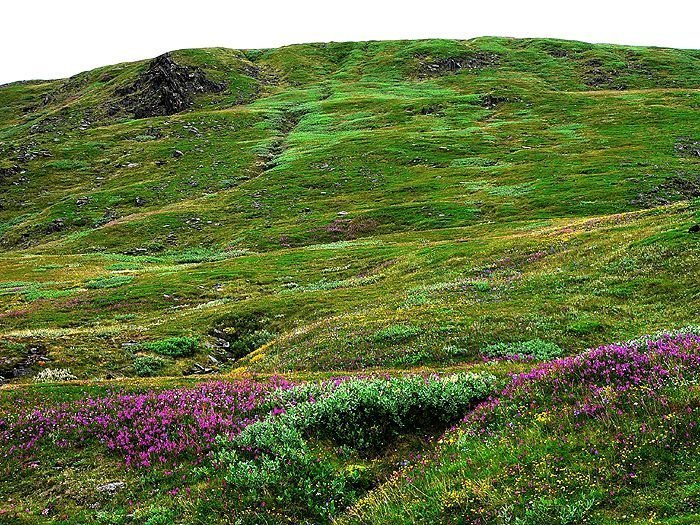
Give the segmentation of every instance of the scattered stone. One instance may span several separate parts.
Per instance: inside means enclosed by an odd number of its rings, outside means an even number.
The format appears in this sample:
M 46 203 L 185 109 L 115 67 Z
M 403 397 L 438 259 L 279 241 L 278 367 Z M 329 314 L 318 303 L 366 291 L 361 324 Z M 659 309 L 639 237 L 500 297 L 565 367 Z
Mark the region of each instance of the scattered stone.
M 8 380 L 26 376 L 31 374 L 36 366 L 44 364 L 51 360 L 46 353 L 45 349 L 39 346 L 31 346 L 24 356 L 17 358 L 0 357 L 0 383 L 4 380 Z
M 555 58 L 564 58 L 569 56 L 570 54 L 569 50 L 566 49 L 561 47 L 556 46 L 552 46 L 551 48 L 546 50 L 548 54 Z
M 692 138 L 688 137 L 680 137 L 675 141 L 674 149 L 677 155 L 683 157 L 700 157 L 700 140 L 696 140 Z
M 178 150 L 174 150 L 173 155 L 174 158 L 179 158 L 183 156 L 184 154 L 182 151 Z
M 681 172 L 677 175 L 668 178 L 658 185 L 643 193 L 639 193 L 637 197 L 631 201 L 632 204 L 647 207 L 661 205 L 666 205 L 675 202 L 700 197 L 700 175 L 689 174 Z
M 0 182 L 4 178 L 10 177 L 24 172 L 20 165 L 15 164 L 15 165 L 8 167 L 0 167 Z
M 146 199 L 140 196 L 137 196 L 135 199 L 135 204 L 137 207 L 141 207 L 145 205 L 146 203 Z
M 49 233 L 55 233 L 60 231 L 64 229 L 65 228 L 65 224 L 63 219 L 62 218 L 58 218 L 53 220 L 46 226 L 46 231 Z
M 618 70 L 606 67 L 603 61 L 598 58 L 592 58 L 584 63 L 583 83 L 590 87 L 602 89 L 610 89 L 625 90 L 626 86 L 617 82 L 620 75 Z
M 84 197 L 81 197 L 77 199 L 76 200 L 76 204 L 79 208 L 80 207 L 87 205 L 90 201 L 90 197 L 86 197 L 88 196 Z
M 103 215 L 100 219 L 95 220 L 94 223 L 95 227 L 99 227 L 109 223 L 110 222 L 119 218 L 119 213 L 115 210 L 110 208 L 106 208 Z
M 108 495 L 112 495 L 121 490 L 126 486 L 124 482 L 119 481 L 107 483 L 99 486 L 95 489 L 99 492 L 107 493 Z
M 492 109 L 503 103 L 509 102 L 510 100 L 509 98 L 502 96 L 494 95 L 489 93 L 481 98 L 481 106 L 488 109 Z
M 19 162 L 23 163 L 27 162 L 32 161 L 38 158 L 49 158 L 53 157 L 53 154 L 47 150 L 41 149 L 34 149 L 33 145 L 29 145 L 22 150 L 16 157 Z
M 337 218 L 323 228 L 326 233 L 331 235 L 336 240 L 351 240 L 363 235 L 370 233 L 376 230 L 378 224 L 374 219 L 369 218 L 343 219 Z
M 207 367 L 195 362 L 190 369 L 184 371 L 182 375 L 193 375 L 210 374 L 214 372 L 215 370 L 211 368 Z

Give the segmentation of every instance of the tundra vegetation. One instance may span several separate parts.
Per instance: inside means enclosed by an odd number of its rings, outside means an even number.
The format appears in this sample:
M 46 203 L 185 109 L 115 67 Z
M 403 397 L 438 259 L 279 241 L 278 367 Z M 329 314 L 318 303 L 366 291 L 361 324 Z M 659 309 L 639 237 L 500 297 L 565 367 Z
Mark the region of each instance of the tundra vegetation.
M 197 49 L 175 51 L 151 60 L 103 67 L 62 80 L 18 82 L 0 86 L 0 387 L 0 523 L 35 524 L 400 523 L 541 524 L 694 523 L 700 521 L 698 379 L 700 371 L 700 51 L 601 45 L 555 40 L 492 38 L 312 44 L 265 50 Z

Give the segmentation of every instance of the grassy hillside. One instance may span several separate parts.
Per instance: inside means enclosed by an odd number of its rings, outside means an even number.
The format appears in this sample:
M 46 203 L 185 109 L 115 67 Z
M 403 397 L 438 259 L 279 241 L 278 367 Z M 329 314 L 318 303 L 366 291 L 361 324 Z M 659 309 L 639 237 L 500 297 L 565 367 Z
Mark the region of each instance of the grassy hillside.
M 369 522 L 456 520 L 461 523 L 565 523 L 549 511 L 564 501 L 593 510 L 601 523 L 626 522 L 613 508 L 632 509 L 642 504 L 633 489 L 626 499 L 563 492 L 506 494 L 511 501 L 492 499 L 491 488 L 510 481 L 510 456 L 525 444 L 495 430 L 504 456 L 477 477 L 460 461 L 454 484 L 444 458 L 463 457 L 478 444 L 438 445 L 433 441 L 482 399 L 544 362 L 602 345 L 697 324 L 700 305 L 700 51 L 485 37 L 466 41 L 438 40 L 309 44 L 266 50 L 197 49 L 176 51 L 152 60 L 102 67 L 64 80 L 19 82 L 0 87 L 0 382 L 0 434 L 29 425 L 38 436 L 22 454 L 3 448 L 0 518 L 22 523 L 116 523 L 227 522 L 318 522 L 339 518 Z M 140 425 L 118 409 L 121 403 L 152 407 L 156 435 L 173 428 L 204 448 L 187 445 L 145 460 L 111 433 Z M 337 440 L 387 419 L 392 422 L 367 450 Z M 348 395 L 370 405 L 367 420 L 339 427 Z M 63 423 L 104 416 L 105 428 L 70 433 Z M 297 464 L 299 485 L 287 492 L 279 456 Z M 419 476 L 393 473 L 427 451 L 431 454 Z M 306 402 L 298 420 L 272 424 L 267 420 Z M 413 394 L 435 408 L 435 418 L 416 415 Z M 674 518 L 680 502 L 664 504 L 652 505 L 658 517 Z M 158 412 L 173 399 L 184 399 L 180 414 Z M 653 424 L 634 412 L 614 424 Z M 412 504 L 420 489 L 436 514 Z M 88 412 L 75 415 L 83 395 L 92 399 Z M 231 474 L 244 467 L 259 478 L 242 479 Z M 514 501 L 523 494 L 536 498 L 529 508 Z M 35 409 L 52 415 L 35 428 Z M 445 436 L 469 435 L 470 422 Z M 574 425 L 559 432 L 599 432 Z M 181 430 L 210 426 L 206 436 Z M 683 457 L 667 468 L 691 468 Z M 203 418 L 188 419 L 204 402 Z M 36 491 L 46 477 L 55 488 Z M 97 490 L 116 479 L 125 486 Z M 574 454 L 571 465 L 589 465 Z M 6 433 L 8 443 L 25 439 Z M 75 438 L 84 446 L 63 447 Z M 382 406 L 383 393 L 395 402 Z
M 266 342 L 266 348 L 236 364 L 264 371 L 451 363 L 444 346 L 463 348 L 456 360 L 474 359 L 481 346 L 520 334 L 562 342 L 576 334 L 575 349 L 693 320 L 683 301 L 698 297 L 691 268 L 697 260 L 698 236 L 685 233 L 697 221 L 700 178 L 696 111 L 700 100 L 700 54 L 694 51 L 598 46 L 562 41 L 483 38 L 470 41 L 375 42 L 293 46 L 276 50 L 242 51 L 215 49 L 178 51 L 171 56 L 177 67 L 196 68 L 221 90 L 193 94 L 190 108 L 175 114 L 133 119 L 123 93 L 142 82 L 150 62 L 111 66 L 59 81 L 8 85 L 1 89 L 0 152 L 2 159 L 0 214 L 2 341 L 19 358 L 26 347 L 41 345 L 56 365 L 71 367 L 81 377 L 134 374 L 125 344 L 185 335 L 199 338 L 203 346 L 189 359 L 166 363 L 163 373 L 177 373 L 206 358 L 205 344 L 218 344 L 211 332 L 247 323 L 265 334 L 233 356 L 238 359 Z M 384 329 L 403 331 L 400 337 L 381 338 Z M 145 93 L 140 106 L 159 110 Z

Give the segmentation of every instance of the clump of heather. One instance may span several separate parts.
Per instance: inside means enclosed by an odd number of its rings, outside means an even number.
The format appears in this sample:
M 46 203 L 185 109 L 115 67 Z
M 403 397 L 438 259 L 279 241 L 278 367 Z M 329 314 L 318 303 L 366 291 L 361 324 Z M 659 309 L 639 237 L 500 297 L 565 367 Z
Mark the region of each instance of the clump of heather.
M 97 442 L 122 456 L 128 466 L 144 467 L 184 456 L 200 459 L 208 452 L 217 436 L 231 437 L 266 413 L 268 396 L 272 393 L 292 388 L 293 384 L 283 379 L 275 378 L 267 382 L 249 380 L 208 382 L 189 388 L 179 388 L 139 393 L 119 393 L 20 412 L 0 425 L 0 451 L 6 457 L 28 455 L 44 443 L 50 442 L 65 447 Z
M 583 354 L 565 358 L 542 364 L 525 373 L 514 376 L 513 380 L 497 397 L 493 397 L 466 417 L 465 422 L 479 421 L 483 424 L 472 427 L 474 432 L 487 433 L 493 426 L 492 422 L 506 420 L 512 424 L 514 416 L 523 421 L 526 412 L 531 415 L 543 410 L 557 413 L 558 417 L 580 418 L 584 416 L 595 416 L 601 418 L 611 418 L 633 408 L 640 408 L 640 403 L 630 405 L 631 399 L 643 395 L 642 404 L 661 403 L 664 398 L 664 386 L 670 381 L 675 384 L 685 380 L 694 381 L 700 371 L 700 335 L 690 332 L 665 334 L 656 339 L 643 339 L 598 347 Z

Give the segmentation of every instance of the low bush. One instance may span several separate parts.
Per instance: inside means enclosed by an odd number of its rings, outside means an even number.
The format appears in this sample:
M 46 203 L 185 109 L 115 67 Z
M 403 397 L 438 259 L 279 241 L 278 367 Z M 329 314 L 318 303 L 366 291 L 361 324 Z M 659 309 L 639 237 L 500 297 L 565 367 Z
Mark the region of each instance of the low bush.
M 539 360 L 549 360 L 561 356 L 564 352 L 557 344 L 539 339 L 516 342 L 502 342 L 489 345 L 482 349 L 482 355 L 489 358 L 533 358 Z
M 244 356 L 275 338 L 274 334 L 266 330 L 262 329 L 251 333 L 242 335 L 235 341 L 231 342 L 229 350 L 236 356 Z
M 274 339 L 275 335 L 266 328 L 268 320 L 264 313 L 256 312 L 251 313 L 233 314 L 220 319 L 213 327 L 210 331 L 210 335 L 223 340 L 228 344 L 228 351 L 236 358 L 240 358 L 248 354 L 261 346 Z
M 194 337 L 180 336 L 182 337 L 173 337 L 157 341 L 145 343 L 141 345 L 143 349 L 149 351 L 162 355 L 172 357 L 184 357 L 193 355 L 198 350 L 200 343 L 198 339 Z
M 372 337 L 373 342 L 379 344 L 390 344 L 397 343 L 408 340 L 418 335 L 422 330 L 418 327 L 407 325 L 393 325 L 382 329 L 375 333 Z
M 213 262 L 223 260 L 227 258 L 227 254 L 221 251 L 208 248 L 193 248 L 180 252 L 166 254 L 166 257 L 177 264 L 186 264 L 208 262 Z
M 161 357 L 146 355 L 136 356 L 133 362 L 133 367 L 136 374 L 141 377 L 147 377 L 156 375 L 164 366 L 165 362 Z
M 424 363 L 430 360 L 432 357 L 431 353 L 427 350 L 422 348 L 418 348 L 416 349 L 412 349 L 408 351 L 403 355 L 394 361 L 394 366 L 403 366 L 407 367 L 414 366 Z
M 310 435 L 321 436 L 343 445 L 365 452 L 377 451 L 391 442 L 398 435 L 419 430 L 444 427 L 464 415 L 475 400 L 483 398 L 492 390 L 495 380 L 494 376 L 468 373 L 444 377 L 431 376 L 427 377 L 417 376 L 389 379 L 363 379 L 344 382 L 334 389 L 332 393 L 311 403 L 299 404 L 289 411 L 287 417 L 292 419 L 296 427 Z
M 348 454 L 354 449 L 364 454 L 379 452 L 400 435 L 427 429 L 443 428 L 463 417 L 473 403 L 486 397 L 495 387 L 496 379 L 491 375 L 458 374 L 442 378 L 438 376 L 341 380 L 305 385 L 283 391 L 273 396 L 271 401 L 277 406 L 286 406 L 286 412 L 279 408 L 267 419 L 251 424 L 231 440 L 221 439 L 213 456 L 214 466 L 200 469 L 200 474 L 206 478 L 223 469 L 227 490 L 246 508 L 264 509 L 276 515 L 283 514 L 293 521 L 310 520 L 315 523 L 327 522 L 342 509 L 351 504 L 370 483 L 364 469 L 338 467 L 337 461 L 326 458 L 311 445 L 309 439 L 328 441 Z
M 231 443 L 224 439 L 218 439 L 219 448 L 214 457 L 216 471 L 223 469 L 225 482 L 231 497 L 237 499 L 242 508 L 257 509 L 258 516 L 267 512 L 289 516 L 295 523 L 298 518 L 312 518 L 312 523 L 325 523 L 356 499 L 350 480 L 332 464 L 320 460 L 317 454 L 313 452 L 298 430 L 292 426 L 262 423 L 251 425 L 251 431 L 242 433 Z M 213 473 L 203 469 L 199 472 L 206 478 Z
M 453 357 L 466 357 L 471 355 L 474 353 L 470 349 L 454 345 L 448 345 L 443 348 L 443 350 L 448 356 Z

